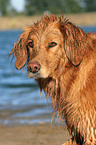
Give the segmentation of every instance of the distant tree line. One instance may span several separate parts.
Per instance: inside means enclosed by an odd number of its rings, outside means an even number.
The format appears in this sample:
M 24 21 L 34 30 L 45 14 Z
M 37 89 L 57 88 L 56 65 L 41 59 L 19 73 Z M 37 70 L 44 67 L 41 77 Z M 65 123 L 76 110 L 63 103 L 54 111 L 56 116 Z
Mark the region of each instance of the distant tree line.
M 84 0 L 85 4 L 85 11 L 88 12 L 94 12 L 95 11 L 96 13 L 96 0 Z
M 96 0 L 25 0 L 25 7 L 23 12 L 21 13 L 24 15 L 34 15 L 39 14 L 39 15 L 44 13 L 48 13 L 48 12 L 57 14 L 60 13 L 58 14 L 67 13 L 72 13 L 89 12 L 96 12 Z M 0 15 L 1 15 L 5 16 L 10 14 L 17 15 L 20 13 L 18 12 L 13 8 L 12 7 L 10 3 L 10 0 L 0 0 Z
M 0 0 L 0 15 L 4 15 L 3 16 L 7 14 L 8 12 L 9 7 L 10 3 L 10 0 Z
M 75 0 L 26 0 L 25 11 L 25 12 L 27 15 L 31 15 L 43 13 L 47 11 L 54 13 L 73 13 L 80 12 L 82 11 L 81 7 L 79 3 L 79 0 L 78 2 Z
M 25 0 L 25 14 L 28 15 L 41 14 L 45 12 L 49 12 L 62 14 L 63 13 L 73 13 L 88 12 L 92 12 L 96 11 L 96 0 Z

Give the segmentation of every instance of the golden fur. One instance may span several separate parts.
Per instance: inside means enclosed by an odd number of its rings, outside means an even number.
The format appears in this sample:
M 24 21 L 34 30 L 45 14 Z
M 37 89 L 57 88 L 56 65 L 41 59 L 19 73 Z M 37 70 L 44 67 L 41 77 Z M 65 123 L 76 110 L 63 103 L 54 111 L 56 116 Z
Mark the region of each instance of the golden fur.
M 54 111 L 58 110 L 60 116 L 65 119 L 66 124 L 69 131 L 73 138 L 68 142 L 64 145 L 70 145 L 74 144 L 83 145 L 83 144 L 88 145 L 96 145 L 96 33 L 86 33 L 81 29 L 70 22 L 66 20 L 61 17 L 58 18 L 54 15 L 44 17 L 39 21 L 33 25 L 25 29 L 25 31 L 21 34 L 20 38 L 13 48 L 10 54 L 14 53 L 12 55 L 17 57 L 15 63 L 17 69 L 21 69 L 25 65 L 26 61 L 28 66 L 33 62 L 39 62 L 41 68 L 37 73 L 33 73 L 28 70 L 28 74 L 29 78 L 35 78 L 39 85 L 40 89 L 45 91 L 46 96 L 49 96 L 54 104 Z M 31 40 L 35 44 L 31 47 L 28 45 Z

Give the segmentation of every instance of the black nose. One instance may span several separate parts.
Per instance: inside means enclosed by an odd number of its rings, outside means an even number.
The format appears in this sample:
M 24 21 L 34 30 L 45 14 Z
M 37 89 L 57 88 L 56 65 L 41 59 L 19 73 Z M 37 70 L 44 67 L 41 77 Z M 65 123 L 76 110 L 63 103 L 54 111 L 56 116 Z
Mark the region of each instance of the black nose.
M 40 69 L 41 68 L 40 64 L 36 61 L 31 62 L 29 63 L 27 68 L 28 68 L 29 71 L 33 73 L 37 73 Z

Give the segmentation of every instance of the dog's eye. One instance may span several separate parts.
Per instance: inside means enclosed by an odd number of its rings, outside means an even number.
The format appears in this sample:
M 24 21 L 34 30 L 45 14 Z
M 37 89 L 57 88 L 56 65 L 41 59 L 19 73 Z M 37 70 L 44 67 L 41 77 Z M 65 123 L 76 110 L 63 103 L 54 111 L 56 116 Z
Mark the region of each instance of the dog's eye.
M 28 46 L 32 48 L 34 47 L 33 41 L 32 41 L 28 43 Z
M 51 42 L 48 47 L 49 48 L 56 46 L 58 44 L 55 42 Z

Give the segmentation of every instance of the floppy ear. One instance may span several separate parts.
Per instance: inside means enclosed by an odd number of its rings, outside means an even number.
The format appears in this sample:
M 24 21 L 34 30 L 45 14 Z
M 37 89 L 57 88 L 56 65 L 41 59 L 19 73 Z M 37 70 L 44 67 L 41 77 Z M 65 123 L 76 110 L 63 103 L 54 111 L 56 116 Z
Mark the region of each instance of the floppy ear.
M 27 44 L 27 41 L 29 33 L 29 31 L 26 31 L 22 33 L 17 43 L 16 43 L 11 51 L 10 53 L 9 51 L 9 55 L 11 55 L 13 52 L 13 57 L 16 56 L 16 60 L 15 61 L 16 67 L 17 69 L 21 69 L 25 64 L 27 60 L 28 56 L 27 51 L 27 46 L 26 48 Z
M 78 66 L 82 60 L 83 58 L 83 57 L 91 47 L 90 48 L 91 42 L 91 40 L 85 32 L 81 29 L 72 24 L 72 23 L 66 21 L 64 22 L 60 22 L 60 30 L 63 35 L 64 41 L 64 48 L 66 55 L 69 60 L 73 65 Z

